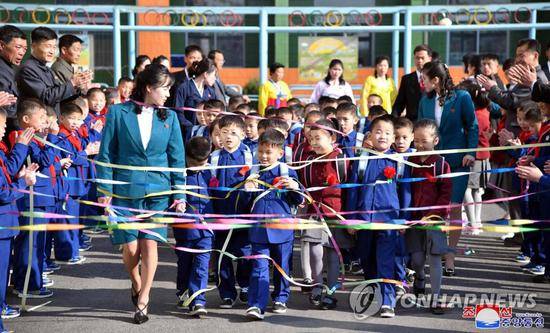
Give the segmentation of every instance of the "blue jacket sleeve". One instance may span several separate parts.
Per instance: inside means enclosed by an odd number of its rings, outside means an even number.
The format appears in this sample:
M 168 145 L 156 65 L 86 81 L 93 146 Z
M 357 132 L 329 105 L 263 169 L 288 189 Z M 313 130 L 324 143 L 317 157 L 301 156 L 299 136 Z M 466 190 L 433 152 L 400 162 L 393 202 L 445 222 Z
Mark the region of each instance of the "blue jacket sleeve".
M 289 205 L 295 206 L 299 205 L 303 202 L 304 198 L 304 197 L 295 191 L 289 191 L 285 193 L 286 198 Z M 296 172 L 293 170 L 289 170 L 289 177 L 295 180 L 296 181 L 298 181 L 298 177 Z
M 346 190 L 346 199 L 344 203 L 345 211 L 355 211 L 357 206 L 357 202 L 359 197 L 359 193 L 360 187 L 351 187 Z M 358 160 L 354 161 L 351 169 L 352 171 L 348 178 L 348 183 L 355 184 L 359 183 L 358 174 Z M 350 215 L 346 215 L 348 219 L 352 219 L 356 218 L 355 214 Z
M 541 189 L 546 190 L 550 189 L 550 175 L 546 174 L 542 176 L 539 182 L 539 187 L 540 185 Z
M 24 179 L 20 179 L 16 180 L 10 185 L 5 181 L 5 177 L 0 176 L 0 203 L 6 204 L 14 201 L 23 197 L 25 195 L 21 192 L 15 190 L 19 189 L 24 189 L 27 187 Z
M 5 162 L 8 172 L 11 177 L 15 177 L 25 162 L 26 157 L 28 156 L 29 150 L 28 146 L 20 143 L 16 143 L 13 148 L 11 152 L 6 156 Z

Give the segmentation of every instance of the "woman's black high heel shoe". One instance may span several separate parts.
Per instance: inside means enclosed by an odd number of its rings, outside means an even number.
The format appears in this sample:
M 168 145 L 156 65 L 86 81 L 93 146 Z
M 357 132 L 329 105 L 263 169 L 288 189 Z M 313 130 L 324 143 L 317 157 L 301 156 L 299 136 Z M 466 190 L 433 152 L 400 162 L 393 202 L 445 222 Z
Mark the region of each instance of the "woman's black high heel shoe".
M 137 307 L 137 303 L 139 295 L 139 291 L 136 291 L 133 284 L 132 283 L 131 290 L 131 298 L 133 305 Z
M 148 315 L 143 312 L 145 310 L 148 308 L 148 303 L 142 308 L 141 308 L 138 306 L 136 306 L 136 310 L 137 309 L 134 315 L 134 323 L 138 324 L 142 324 L 148 321 L 149 319 Z

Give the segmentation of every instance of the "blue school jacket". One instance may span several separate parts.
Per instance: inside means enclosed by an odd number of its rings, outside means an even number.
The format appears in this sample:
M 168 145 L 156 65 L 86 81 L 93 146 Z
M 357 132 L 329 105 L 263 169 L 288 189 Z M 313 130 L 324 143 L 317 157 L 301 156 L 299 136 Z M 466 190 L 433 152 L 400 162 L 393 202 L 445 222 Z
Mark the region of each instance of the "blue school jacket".
M 340 136 L 337 143 L 338 143 L 339 147 L 344 153 L 348 158 L 355 157 L 356 153 L 356 147 L 362 147 L 362 143 L 364 138 L 364 134 L 360 134 L 358 139 L 358 132 L 354 130 L 346 136 Z M 361 153 L 358 150 L 357 153 Z
M 56 164 L 56 156 L 59 156 L 60 152 L 56 149 L 48 145 L 44 145 L 43 147 L 33 140 L 29 144 L 29 154 L 32 162 L 39 164 L 39 169 L 38 171 L 49 178 L 38 177 L 34 188 L 34 192 L 45 194 L 48 196 L 34 196 L 34 205 L 40 207 L 51 207 L 55 206 L 56 185 L 56 178 L 59 173 L 60 167 L 58 159 Z M 59 146 L 61 141 L 57 135 L 48 134 L 45 139 L 49 142 Z M 29 197 L 25 196 L 23 207 L 29 207 Z
M 257 155 L 258 141 L 259 140 L 252 140 L 248 138 L 245 138 L 242 142 L 248 147 L 255 157 Z
M 215 99 L 215 92 L 213 88 L 205 85 L 202 95 L 198 91 L 194 82 L 192 79 L 186 79 L 177 87 L 175 107 L 185 107 L 196 108 L 199 103 L 207 101 L 211 99 Z M 183 111 L 185 118 L 190 121 L 193 125 L 197 124 L 196 115 L 196 111 Z M 179 114 L 182 111 L 178 111 Z
M 242 191 L 232 191 L 228 198 L 221 200 L 214 200 L 214 211 L 218 214 L 234 214 L 241 213 L 248 210 L 246 206 Z M 233 188 L 237 185 L 245 180 L 249 176 L 250 172 L 240 168 L 220 168 L 215 170 L 215 175 L 220 187 L 226 187 Z M 230 153 L 224 149 L 219 150 L 219 158 L 217 166 L 225 166 L 234 165 L 239 166 L 247 164 L 245 157 L 245 152 L 250 152 L 248 147 L 242 143 L 241 143 L 238 149 L 231 153 Z M 218 198 L 224 198 L 228 195 L 229 191 L 220 191 L 214 190 L 213 195 Z M 214 165 L 212 158 L 212 154 L 210 157 L 210 163 Z
M 4 173 L 0 169 L 0 227 L 17 227 L 19 224 L 17 215 L 7 214 L 9 212 L 18 211 L 15 201 L 23 197 L 24 194 L 12 189 L 25 189 L 26 185 L 23 179 L 16 180 L 12 179 L 12 184 L 10 185 Z M 18 230 L 0 229 L 0 239 L 13 237 L 18 234 Z
M 253 214 L 279 214 L 283 217 L 292 217 L 291 206 L 296 206 L 302 203 L 303 197 L 298 193 L 289 191 L 287 192 L 271 191 L 266 195 L 261 197 L 259 200 L 255 201 L 263 192 L 249 192 L 249 205 L 255 204 L 250 212 Z M 276 244 L 292 241 L 294 236 L 294 230 L 283 230 L 267 228 L 259 224 L 255 224 L 249 231 L 249 239 L 251 243 Z M 281 171 L 281 167 L 278 166 L 274 168 L 266 171 L 260 171 L 258 179 L 268 184 L 273 184 L 275 178 L 282 176 Z M 288 170 L 288 176 L 296 180 L 299 178 L 294 170 Z M 267 189 L 265 186 L 259 185 L 259 189 Z
M 347 211 L 392 210 L 387 212 L 367 213 L 360 213 L 348 215 L 352 219 L 358 219 L 367 222 L 386 222 L 400 217 L 400 202 L 397 189 L 397 183 L 395 179 L 391 183 L 379 184 L 372 186 L 359 186 L 348 189 L 347 193 L 345 206 Z M 353 162 L 351 177 L 348 183 L 357 184 L 370 184 L 374 183 L 378 180 L 388 180 L 384 175 L 384 169 L 387 167 L 392 167 L 397 171 L 397 162 L 387 159 L 370 159 L 364 171 L 362 178 L 358 173 L 360 161 Z M 362 156 L 368 156 L 369 154 L 365 152 Z
M 401 209 L 410 207 L 412 200 L 412 190 L 410 182 L 399 182 L 398 180 L 397 184 L 398 195 Z M 411 178 L 412 168 L 402 162 L 397 164 L 397 179 L 406 179 Z M 402 219 L 410 219 L 410 215 L 411 215 L 409 211 L 400 211 L 399 218 Z M 414 152 L 413 148 L 409 148 L 406 153 Z M 389 153 L 398 153 L 392 148 Z M 406 160 L 409 158 L 405 157 L 402 159 Z
M 190 190 L 195 193 L 205 196 L 211 196 L 210 192 L 208 189 L 209 182 L 212 177 L 212 174 L 210 170 L 193 171 L 188 170 L 186 174 L 186 185 L 200 186 L 202 188 Z M 188 195 L 186 205 L 186 213 L 191 214 L 210 214 L 214 212 L 212 201 L 208 198 L 203 198 L 192 195 Z M 213 237 L 213 232 L 209 230 L 195 229 L 184 229 L 175 227 L 173 231 L 176 240 L 193 240 L 202 238 Z M 196 217 L 196 223 L 201 223 L 200 219 Z
M 155 114 L 153 118 L 151 137 L 147 149 L 144 149 L 141 139 L 136 111 L 138 107 L 133 101 L 112 106 L 107 114 L 106 123 L 102 133 L 102 139 L 99 154 L 95 157 L 97 162 L 135 166 L 184 168 L 184 159 L 185 153 L 179 123 L 175 113 L 167 109 L 167 118 L 163 121 Z M 97 175 L 99 179 L 116 180 L 132 183 L 127 185 L 98 184 L 98 191 L 109 195 L 113 193 L 125 197 L 140 198 L 151 193 L 171 190 L 172 186 L 185 184 L 185 178 L 182 172 L 152 171 L 129 170 L 109 167 L 96 164 Z M 185 199 L 184 193 L 172 194 L 173 199 L 181 200 Z
M 83 124 L 84 127 L 85 125 L 89 135 L 88 139 L 87 137 L 82 139 L 87 143 L 92 142 L 101 141 L 101 133 L 91 128 L 92 122 L 94 118 L 93 118 L 91 114 L 87 114 L 89 115 L 84 119 Z
M 441 122 L 439 126 L 440 141 L 436 149 L 438 150 L 468 148 L 477 148 L 478 142 L 478 123 L 475 114 L 474 105 L 468 92 L 461 90 L 454 90 L 446 99 L 442 111 Z M 418 116 L 419 120 L 425 118 L 435 120 L 435 104 L 437 101 L 435 97 L 431 98 L 424 94 L 419 103 Z M 465 153 L 458 154 L 448 154 L 442 155 L 452 168 L 460 167 Z M 475 152 L 470 154 L 475 156 Z
M 61 154 L 63 158 L 69 157 L 70 156 L 72 160 L 72 165 L 67 170 L 67 177 L 65 180 L 67 184 L 67 194 L 73 197 L 82 197 L 87 193 L 87 189 L 85 180 L 88 176 L 90 163 L 87 161 L 88 156 L 84 150 L 86 146 L 86 142 L 78 134 L 76 134 L 81 143 L 82 150 L 79 150 L 71 144 L 67 136 L 63 133 L 59 133 L 59 146 L 68 151 L 69 153 L 62 151 Z

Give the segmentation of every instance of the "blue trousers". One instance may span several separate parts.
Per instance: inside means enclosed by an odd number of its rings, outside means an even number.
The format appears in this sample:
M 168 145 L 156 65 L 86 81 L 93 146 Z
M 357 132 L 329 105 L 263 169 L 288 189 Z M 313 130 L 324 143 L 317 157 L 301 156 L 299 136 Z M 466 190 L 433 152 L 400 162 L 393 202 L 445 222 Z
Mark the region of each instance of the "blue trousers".
M 397 242 L 395 260 L 395 265 L 396 279 L 400 281 L 405 281 L 406 277 L 406 271 L 407 253 L 404 236 L 399 233 L 397 235 Z
M 251 268 L 251 264 L 250 260 L 238 260 L 236 273 L 234 272 L 232 260 L 228 257 L 224 255 L 221 261 L 221 264 L 219 272 L 217 262 L 215 267 L 216 272 L 219 276 L 219 284 L 218 288 L 221 299 L 229 298 L 235 300 L 237 296 L 237 291 L 235 285 L 235 280 L 241 288 L 248 288 Z M 226 251 L 238 257 L 251 255 L 251 246 L 248 240 L 248 230 L 234 230 L 227 247 Z M 215 249 L 222 249 L 224 243 L 229 233 L 225 231 L 215 233 Z
M 55 256 L 57 260 L 66 261 L 79 256 L 79 230 L 63 230 L 57 232 L 57 239 L 54 239 L 55 244 Z M 60 205 L 58 208 L 60 214 L 65 214 L 75 216 L 75 218 L 69 218 L 60 220 L 60 223 L 71 224 L 75 225 L 79 223 L 79 208 L 80 204 L 72 198 L 69 198 L 65 203 L 66 211 L 64 211 Z
M 384 231 L 357 231 L 357 239 L 358 249 L 360 250 L 361 262 L 364 272 L 364 276 L 366 280 L 377 278 L 396 279 L 397 275 L 395 270 L 396 266 L 395 264 L 396 250 L 398 246 L 398 232 L 393 230 L 386 230 Z M 387 283 L 380 283 L 382 298 L 382 305 L 387 305 L 394 308 L 396 304 L 395 293 L 395 288 L 393 284 Z
M 269 292 L 270 280 L 269 264 L 268 259 L 252 259 L 252 271 L 250 277 L 250 285 L 248 295 L 248 305 L 251 307 L 258 307 L 264 312 L 267 305 Z M 289 259 L 292 255 L 293 241 L 283 243 L 275 244 L 252 243 L 252 255 L 262 254 L 269 256 L 288 274 L 290 269 L 289 264 Z M 271 297 L 274 302 L 278 302 L 287 303 L 290 293 L 290 286 L 289 281 L 284 278 L 278 270 L 274 267 L 273 272 L 273 278 L 274 290 Z
M 199 290 L 207 288 L 208 280 L 208 272 L 210 256 L 210 252 L 198 254 L 175 250 L 175 252 L 178 258 L 177 265 L 177 281 L 176 281 L 178 293 L 182 293 L 187 289 L 189 297 Z M 200 238 L 192 240 L 180 240 L 176 239 L 176 246 L 197 249 L 205 249 L 210 250 L 212 247 L 212 240 L 211 236 L 206 238 Z M 197 304 L 205 305 L 206 301 L 204 293 L 200 293 L 190 304 L 190 308 Z
M 10 256 L 11 254 L 11 246 L 12 238 L 4 238 L 0 240 L 0 304 L 5 304 L 8 277 Z M 3 323 L 0 317 L 0 332 L 5 330 L 4 329 Z
M 13 279 L 15 289 L 21 291 L 23 290 L 29 257 L 29 250 L 30 232 L 23 231 L 15 238 L 14 247 L 14 258 Z M 31 263 L 31 271 L 28 289 L 30 291 L 40 290 L 43 284 L 42 279 L 42 274 L 44 266 L 45 256 L 46 231 L 35 232 L 34 231 L 33 236 Z M 55 209 L 52 207 L 35 207 L 33 211 L 37 212 L 52 213 Z M 45 224 L 49 223 L 49 219 L 39 218 L 34 217 L 33 224 Z M 20 225 L 29 225 L 29 217 L 20 217 Z

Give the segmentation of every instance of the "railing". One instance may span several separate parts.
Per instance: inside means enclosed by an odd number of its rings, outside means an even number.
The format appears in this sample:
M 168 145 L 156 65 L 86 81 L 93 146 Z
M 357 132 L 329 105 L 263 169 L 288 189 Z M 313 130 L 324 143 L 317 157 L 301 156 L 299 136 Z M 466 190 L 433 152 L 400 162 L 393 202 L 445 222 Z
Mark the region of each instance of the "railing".
M 149 7 L 127 6 L 86 6 L 86 10 L 79 6 L 42 4 L 38 5 L 28 4 L 2 3 L 0 7 L 0 23 L 10 23 L 27 30 L 46 25 L 51 28 L 66 31 L 107 31 L 113 33 L 113 63 L 115 84 L 122 75 L 121 32 L 129 32 L 128 45 L 128 60 L 130 68 L 134 67 L 136 54 L 136 31 L 152 31 L 222 33 L 230 32 L 259 34 L 259 52 L 260 82 L 264 83 L 267 78 L 268 58 L 268 33 L 347 33 L 370 32 L 392 32 L 392 64 L 394 81 L 398 80 L 399 56 L 401 52 L 405 54 L 403 67 L 406 72 L 411 71 L 412 31 L 488 31 L 529 30 L 529 36 L 535 39 L 537 29 L 550 29 L 550 22 L 537 22 L 537 12 L 550 10 L 550 5 L 546 3 L 531 3 L 481 6 L 439 6 L 357 7 L 269 7 L 225 7 Z M 269 15 L 282 15 L 288 17 L 288 24 L 284 26 L 269 26 Z M 255 15 L 259 17 L 259 25 L 247 25 L 243 15 Z M 418 26 L 413 24 L 414 14 L 424 14 L 429 19 L 424 18 Z M 392 24 L 384 24 L 383 15 L 392 15 Z M 404 32 L 404 50 L 400 50 L 400 32 Z M 452 25 L 441 25 L 440 20 L 445 16 Z M 137 25 L 136 18 L 140 14 L 145 24 Z M 34 23 L 27 23 L 28 19 Z

